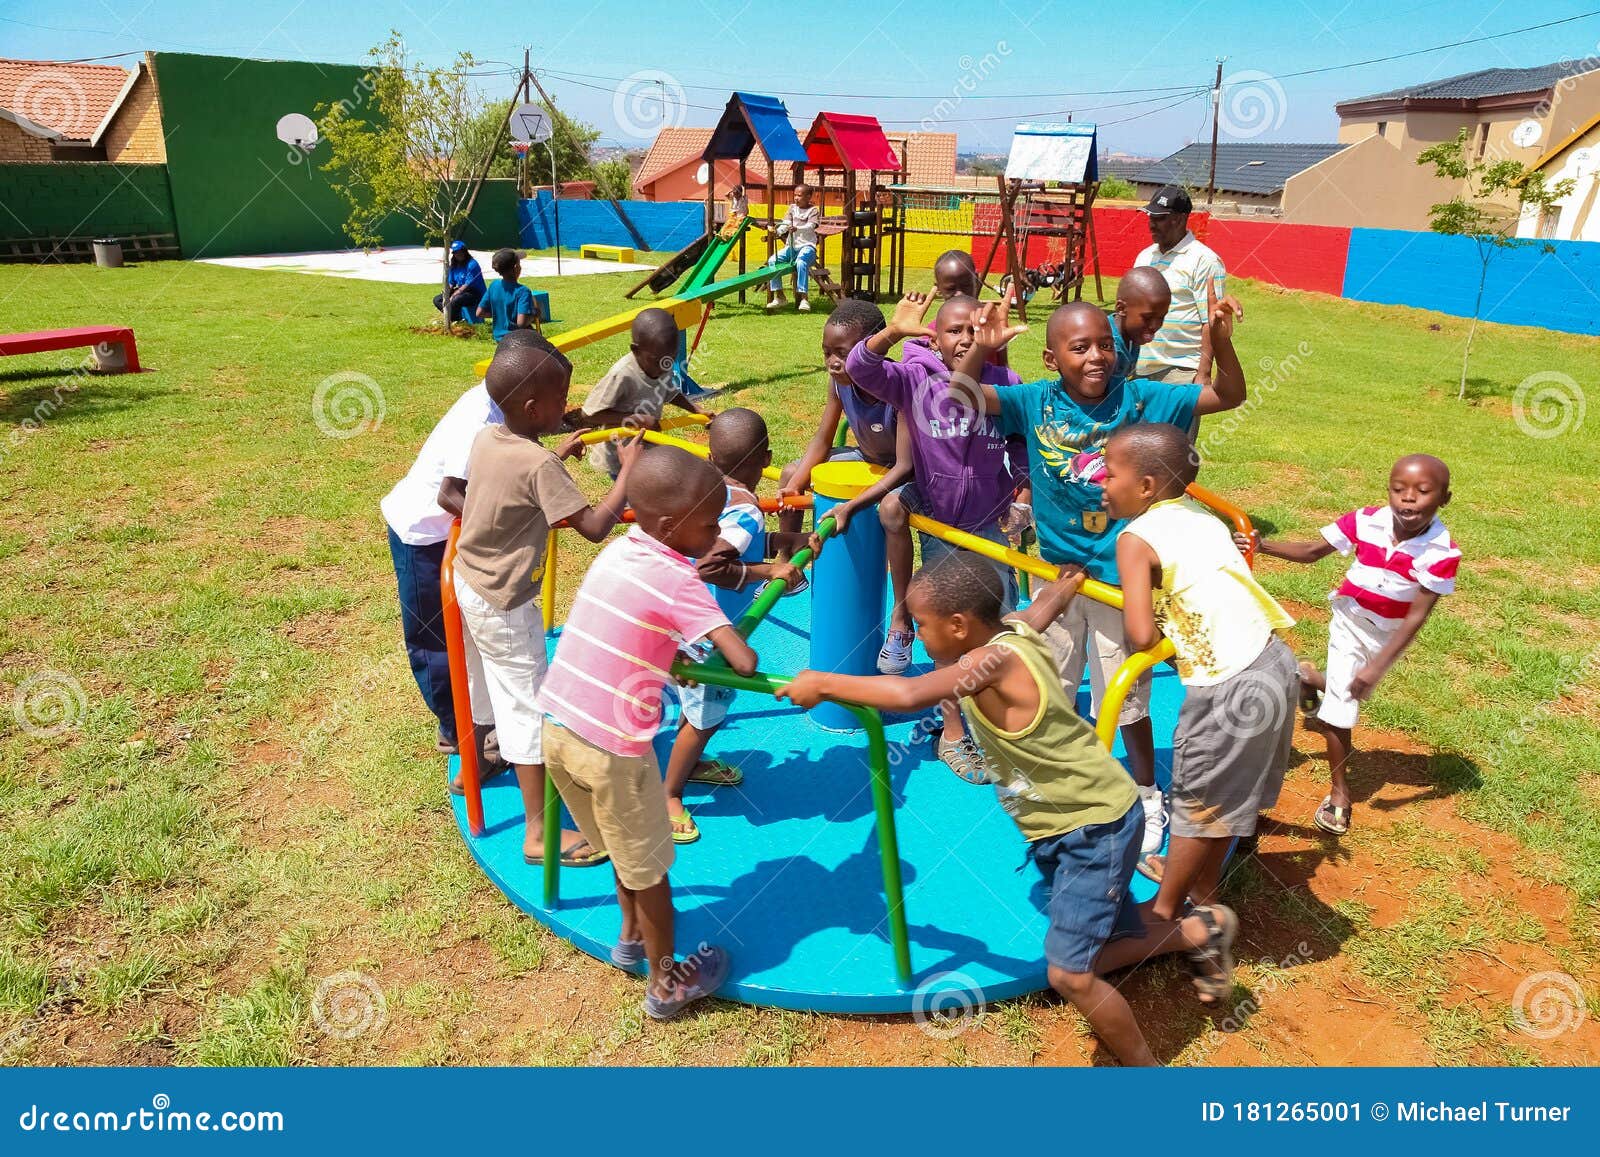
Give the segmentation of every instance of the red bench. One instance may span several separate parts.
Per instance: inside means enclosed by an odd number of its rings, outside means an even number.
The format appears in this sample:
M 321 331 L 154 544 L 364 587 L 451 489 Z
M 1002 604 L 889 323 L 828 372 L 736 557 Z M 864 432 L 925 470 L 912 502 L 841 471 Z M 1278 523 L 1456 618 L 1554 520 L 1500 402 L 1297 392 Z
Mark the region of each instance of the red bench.
M 9 355 L 42 352 L 90 346 L 119 345 L 125 356 L 125 372 L 141 372 L 134 332 L 131 327 L 107 326 L 87 326 L 82 327 L 17 334 L 0 334 L 0 355 Z M 103 356 L 97 349 L 97 357 L 104 361 Z

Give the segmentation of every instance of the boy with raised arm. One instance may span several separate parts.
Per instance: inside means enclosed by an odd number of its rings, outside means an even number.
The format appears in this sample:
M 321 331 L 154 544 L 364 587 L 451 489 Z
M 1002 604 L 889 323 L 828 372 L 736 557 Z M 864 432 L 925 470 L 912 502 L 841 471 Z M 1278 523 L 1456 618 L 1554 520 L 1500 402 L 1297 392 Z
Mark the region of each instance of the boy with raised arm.
M 1106 440 L 1121 427 L 1140 421 L 1164 421 L 1187 429 L 1195 415 L 1229 410 L 1244 402 L 1246 382 L 1231 340 L 1235 317 L 1243 317 L 1239 303 L 1230 297 L 1221 301 L 1208 322 L 1216 369 L 1211 385 L 1172 386 L 1116 377 L 1116 348 L 1110 320 L 1102 310 L 1084 301 L 1059 306 L 1049 317 L 1043 358 L 1048 377 L 1022 385 L 995 386 L 978 379 L 988 351 L 1004 345 L 1026 328 L 1008 326 L 997 303 L 980 306 L 974 341 L 952 374 L 951 396 L 999 416 L 1003 431 L 1023 436 L 1027 446 L 1040 555 L 1051 564 L 1082 566 L 1092 579 L 1119 586 L 1115 543 L 1124 523 L 1110 518 L 1102 507 L 1103 451 Z M 1077 598 L 1045 632 L 1069 694 L 1075 694 L 1087 665 L 1093 709 L 1098 710 L 1104 691 L 1130 653 L 1120 611 L 1088 598 Z M 1155 782 L 1154 740 L 1149 717 L 1149 673 L 1129 693 L 1118 719 L 1133 779 L 1139 785 L 1146 812 L 1145 850 L 1158 851 L 1164 835 L 1166 808 Z

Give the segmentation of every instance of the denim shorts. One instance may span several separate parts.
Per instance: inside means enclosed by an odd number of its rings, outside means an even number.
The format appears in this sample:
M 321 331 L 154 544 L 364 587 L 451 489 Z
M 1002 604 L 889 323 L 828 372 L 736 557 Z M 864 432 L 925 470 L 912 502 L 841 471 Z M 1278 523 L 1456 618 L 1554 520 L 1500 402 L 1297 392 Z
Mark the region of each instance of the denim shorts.
M 1122 818 L 1107 823 L 1088 825 L 1063 834 L 1033 841 L 1027 852 L 1050 885 L 1048 913 L 1050 923 L 1045 942 L 1045 955 L 1049 964 L 1070 973 L 1092 973 L 1097 956 L 1108 942 L 1144 931 L 1139 909 L 1127 891 L 1140 856 L 1144 827 L 1144 810 L 1137 800 Z
M 959 548 L 919 530 L 920 565 L 925 568 L 933 565 L 940 559 L 956 552 Z M 1009 614 L 1016 608 L 1019 594 L 1015 572 L 1003 563 L 992 562 L 1002 581 L 1003 600 L 1002 613 Z M 927 501 L 918 484 L 914 480 L 899 488 L 896 492 L 908 513 L 922 514 L 931 517 Z M 986 528 L 968 531 L 979 537 L 1003 547 L 1011 545 L 996 521 Z

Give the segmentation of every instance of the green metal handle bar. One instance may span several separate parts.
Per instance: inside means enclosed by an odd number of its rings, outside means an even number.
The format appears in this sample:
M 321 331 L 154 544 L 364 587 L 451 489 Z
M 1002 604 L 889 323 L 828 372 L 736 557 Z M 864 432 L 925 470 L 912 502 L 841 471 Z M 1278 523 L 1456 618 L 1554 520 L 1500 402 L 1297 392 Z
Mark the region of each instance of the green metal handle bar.
M 889 766 L 888 748 L 881 716 L 877 709 L 841 701 L 839 705 L 857 717 L 867 735 L 869 776 L 873 799 L 890 936 L 897 978 L 903 987 L 911 987 L 911 960 Z M 789 678 L 761 673 L 743 676 L 725 668 L 679 662 L 672 665 L 673 676 L 727 688 L 770 695 L 790 682 Z M 544 899 L 547 910 L 555 908 L 559 901 L 560 842 L 560 798 L 547 773 L 545 795 Z
M 770 581 L 734 627 L 741 636 L 748 639 L 753 630 L 760 624 L 787 591 L 787 580 L 781 578 Z M 815 532 L 823 543 L 837 533 L 837 522 L 830 513 L 817 524 Z M 814 553 L 809 546 L 795 553 L 789 561 L 795 568 L 802 569 L 812 561 Z

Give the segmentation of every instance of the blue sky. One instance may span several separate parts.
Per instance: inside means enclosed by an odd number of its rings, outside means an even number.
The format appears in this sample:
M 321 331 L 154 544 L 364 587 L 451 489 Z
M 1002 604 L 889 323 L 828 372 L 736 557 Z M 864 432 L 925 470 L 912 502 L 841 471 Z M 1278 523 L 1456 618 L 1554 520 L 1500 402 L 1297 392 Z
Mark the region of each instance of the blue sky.
M 146 49 L 354 63 L 393 26 L 420 63 L 442 63 L 466 49 L 480 60 L 519 63 L 525 45 L 557 105 L 600 128 L 605 144 L 640 144 L 661 122 L 710 125 L 733 87 L 781 95 L 798 127 L 820 110 L 873 113 L 891 128 L 957 131 L 963 148 L 1005 150 L 1013 123 L 1030 116 L 1096 121 L 1104 148 L 1160 155 L 1209 135 L 1207 87 L 1219 55 L 1227 56 L 1223 139 L 1329 141 L 1336 131 L 1334 101 L 1484 67 L 1517 67 L 1600 56 L 1600 15 L 1542 30 L 1382 63 L 1299 77 L 1286 74 L 1356 62 L 1507 31 L 1600 9 L 1596 0 L 1559 0 L 1548 6 L 1489 0 L 1295 0 L 1099 5 L 991 0 L 946 6 L 905 1 L 776 5 L 698 0 L 546 4 L 403 0 L 354 6 L 320 0 L 115 0 L 90 0 L 70 8 L 45 0 L 6 0 L 0 7 L 0 56 L 67 59 Z M 515 77 L 484 76 L 485 87 L 511 86 Z

